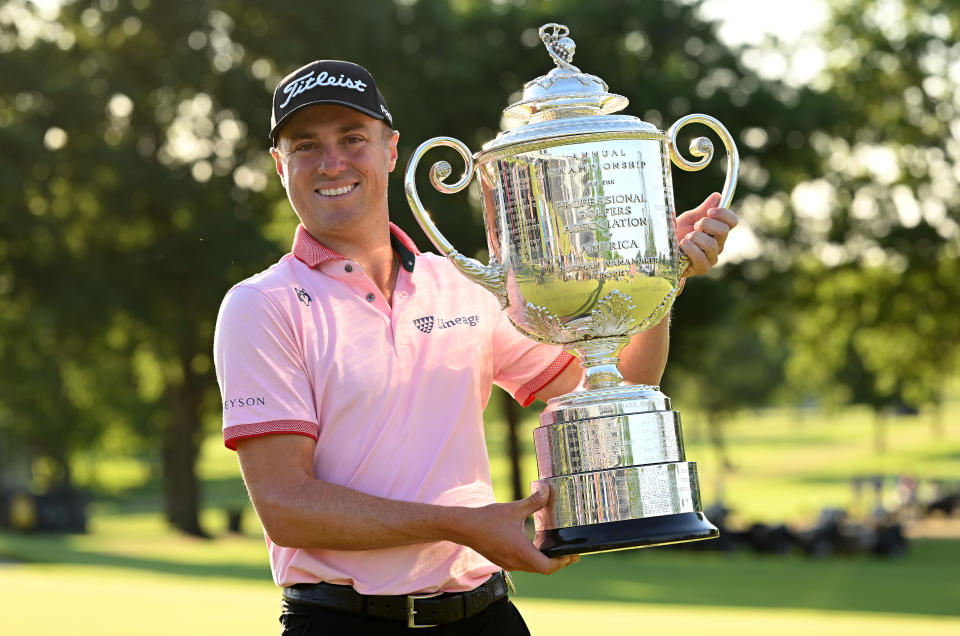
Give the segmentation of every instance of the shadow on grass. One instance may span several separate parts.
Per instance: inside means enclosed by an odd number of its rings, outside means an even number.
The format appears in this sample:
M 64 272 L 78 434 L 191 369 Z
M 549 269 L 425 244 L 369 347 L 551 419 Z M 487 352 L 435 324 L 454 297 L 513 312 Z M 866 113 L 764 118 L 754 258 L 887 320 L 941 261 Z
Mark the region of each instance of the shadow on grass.
M 221 561 L 204 563 L 177 558 L 154 558 L 132 554 L 119 554 L 77 546 L 77 537 L 68 535 L 24 535 L 0 531 L 0 561 L 10 565 L 71 565 L 133 570 L 198 578 L 247 580 L 254 581 L 271 581 L 269 564 L 235 563 Z M 224 546 L 214 539 L 207 542 L 212 551 Z M 187 541 L 203 541 L 195 539 L 183 539 Z
M 880 560 L 864 556 L 826 561 L 809 560 L 799 556 L 766 557 L 750 554 L 729 554 L 652 549 L 583 556 L 581 562 L 548 577 L 517 572 L 515 577 L 521 596 L 541 598 L 709 606 L 778 608 L 959 616 L 960 612 L 960 579 L 956 575 L 956 563 L 960 562 L 960 541 L 925 540 L 912 543 L 910 554 L 898 561 Z
M 910 554 L 897 562 L 864 557 L 815 561 L 796 556 L 766 557 L 750 554 L 729 554 L 653 549 L 584 556 L 580 563 L 547 577 L 524 573 L 514 573 L 521 597 L 561 600 L 752 608 L 770 608 L 960 616 L 960 579 L 956 578 L 955 564 L 960 562 L 960 541 L 926 540 L 912 542 Z M 80 546 L 73 536 L 30 536 L 0 533 L 0 561 L 97 567 L 182 576 L 197 579 L 270 582 L 268 565 L 250 562 L 249 557 L 233 560 L 230 545 L 210 540 L 210 551 L 222 548 L 224 557 L 216 562 L 192 562 L 186 552 L 169 558 L 114 553 Z

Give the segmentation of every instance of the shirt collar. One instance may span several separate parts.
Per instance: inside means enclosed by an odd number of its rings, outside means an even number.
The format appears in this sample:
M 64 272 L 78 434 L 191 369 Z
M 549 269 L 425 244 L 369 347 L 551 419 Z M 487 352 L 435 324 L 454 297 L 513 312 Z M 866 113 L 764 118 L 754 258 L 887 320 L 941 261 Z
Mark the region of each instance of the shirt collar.
M 316 268 L 321 265 L 330 261 L 347 260 L 345 256 L 327 247 L 311 236 L 301 224 L 297 228 L 293 243 L 292 252 L 294 256 L 312 268 Z M 408 272 L 412 272 L 414 268 L 416 257 L 419 253 L 414 243 L 401 229 L 391 222 L 390 226 L 391 244 L 399 257 L 401 266 Z

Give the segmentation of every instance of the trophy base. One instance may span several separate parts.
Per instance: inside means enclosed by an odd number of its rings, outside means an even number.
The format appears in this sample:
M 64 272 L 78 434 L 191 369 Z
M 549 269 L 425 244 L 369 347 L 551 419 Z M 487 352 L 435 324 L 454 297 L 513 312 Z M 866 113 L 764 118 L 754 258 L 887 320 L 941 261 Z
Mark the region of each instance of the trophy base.
M 533 545 L 549 557 L 602 552 L 669 544 L 715 538 L 719 536 L 719 530 L 700 512 L 682 513 L 537 531 Z

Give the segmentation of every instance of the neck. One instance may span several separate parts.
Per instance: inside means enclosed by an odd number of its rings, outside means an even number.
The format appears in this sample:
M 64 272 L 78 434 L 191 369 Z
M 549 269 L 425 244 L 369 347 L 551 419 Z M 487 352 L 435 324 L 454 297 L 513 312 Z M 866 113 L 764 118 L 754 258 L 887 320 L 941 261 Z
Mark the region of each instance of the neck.
M 388 238 L 386 245 L 375 250 L 364 253 L 354 259 L 361 265 L 369 278 L 379 289 L 389 304 L 390 303 L 399 273 L 399 261 Z
M 399 272 L 399 263 L 391 242 L 389 223 L 382 226 L 361 232 L 351 232 L 349 236 L 342 237 L 325 233 L 318 236 L 311 231 L 312 236 L 327 247 L 362 266 L 366 274 L 389 302 L 391 298 Z

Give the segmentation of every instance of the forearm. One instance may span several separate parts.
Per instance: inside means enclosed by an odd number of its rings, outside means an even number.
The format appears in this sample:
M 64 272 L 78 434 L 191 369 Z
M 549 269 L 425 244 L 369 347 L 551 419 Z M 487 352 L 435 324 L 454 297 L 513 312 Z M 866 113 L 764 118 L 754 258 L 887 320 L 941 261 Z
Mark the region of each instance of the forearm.
M 400 501 L 374 496 L 304 475 L 297 483 L 250 487 L 250 494 L 265 530 L 274 543 L 288 547 L 346 550 L 364 550 L 409 545 L 444 540 L 464 542 L 463 529 L 468 523 L 471 509 Z
M 669 330 L 670 318 L 668 314 L 656 325 L 650 329 L 634 336 L 628 345 L 621 350 L 619 368 L 626 381 L 635 384 L 659 385 L 666 366 L 669 349 Z
M 548 558 L 533 547 L 523 531 L 523 520 L 548 502 L 547 491 L 539 492 L 524 500 L 504 504 L 492 503 L 482 507 L 444 506 L 385 499 L 315 478 L 313 464 L 314 440 L 304 436 L 279 434 L 251 438 L 237 442 L 237 449 L 242 473 L 255 508 L 270 539 L 280 546 L 309 549 L 313 548 L 351 551 L 395 547 L 447 540 L 469 547 L 505 569 L 549 573 L 577 560 L 573 558 Z

